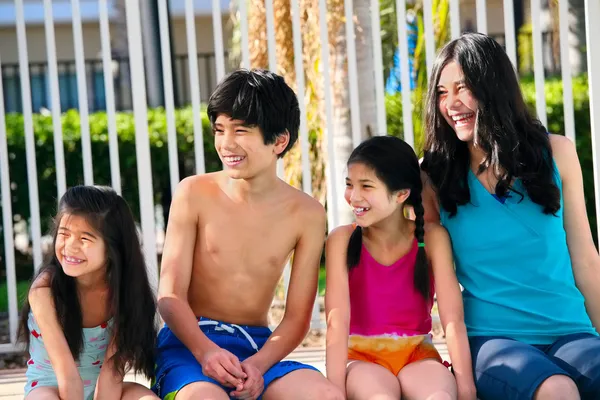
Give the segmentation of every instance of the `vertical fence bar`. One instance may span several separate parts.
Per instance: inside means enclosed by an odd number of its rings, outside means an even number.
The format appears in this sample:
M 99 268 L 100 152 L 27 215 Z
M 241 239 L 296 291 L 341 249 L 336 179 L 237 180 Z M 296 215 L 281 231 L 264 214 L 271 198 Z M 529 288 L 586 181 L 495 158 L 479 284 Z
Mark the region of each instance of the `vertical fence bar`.
M 424 23 L 425 39 L 426 61 L 427 75 L 428 81 L 431 74 L 434 61 L 435 57 L 436 47 L 434 32 L 433 17 L 433 7 L 432 0 L 423 0 L 423 15 Z
M 248 21 L 248 17 L 247 0 L 239 0 L 240 20 L 241 39 L 242 61 L 242 68 L 250 69 L 249 41 Z
M 99 16 L 101 39 L 103 76 L 104 80 L 108 135 L 109 141 L 109 150 L 111 173 L 111 183 L 114 190 L 121 195 L 121 183 L 120 166 L 118 146 L 118 137 L 116 123 L 116 116 L 112 63 L 107 0 L 99 0 Z
M 78 102 L 79 106 L 80 124 L 83 163 L 84 181 L 86 185 L 93 185 L 93 173 L 91 143 L 89 121 L 89 110 L 87 92 L 87 86 L 83 38 L 81 22 L 80 7 L 79 0 L 71 0 L 72 11 L 73 19 L 72 24 L 74 43 L 77 82 Z
M 575 141 L 575 126 L 574 113 L 573 94 L 571 68 L 569 57 L 569 5 L 567 1 L 559 1 L 559 24 L 561 67 L 563 90 L 563 99 L 565 131 L 565 135 L 573 141 Z
M 265 6 L 267 30 L 268 56 L 269 68 L 272 72 L 277 73 L 276 45 L 275 36 L 274 15 L 273 4 L 273 0 L 265 0 Z
M 587 51 L 587 67 L 588 73 L 591 132 L 592 148 L 594 171 L 594 178 L 595 200 L 597 220 L 600 221 L 600 116 L 600 47 L 591 45 L 595 39 L 600 38 L 600 25 L 598 22 L 600 19 L 600 3 L 596 0 L 585 0 L 585 20 Z M 598 224 L 598 233 L 600 233 L 600 224 Z
M 547 126 L 547 120 L 544 82 L 545 78 L 543 62 L 542 40 L 541 23 L 541 11 L 540 0 L 531 0 L 532 40 L 533 38 L 534 58 L 534 75 L 536 94 L 536 106 L 537 116 L 544 126 Z
M 220 6 L 220 0 L 212 0 L 212 11 L 214 44 L 215 46 L 215 51 L 217 82 L 221 81 L 225 75 L 224 45 L 223 44 L 222 17 Z
M 268 52 L 269 70 L 277 74 L 276 40 L 275 35 L 274 17 L 273 0 L 265 0 L 265 11 L 266 15 Z M 285 174 L 283 160 L 279 159 L 277 163 L 277 173 L 279 177 L 283 179 Z
M 335 160 L 333 136 L 333 110 L 331 84 L 329 65 L 329 47 L 327 21 L 327 9 L 326 0 L 319 0 L 319 18 L 321 49 L 321 70 L 323 77 L 326 118 L 326 130 L 325 135 L 327 146 L 327 156 L 328 162 L 326 168 L 327 190 L 327 202 L 329 206 L 328 213 L 328 230 L 330 231 L 338 226 L 339 215 L 337 198 Z
M 353 4 L 353 0 L 344 0 L 345 21 L 347 50 L 348 74 L 350 105 L 351 121 L 353 144 L 354 147 L 358 146 L 362 140 L 362 135 L 360 121 L 360 109 L 358 83 L 357 61 L 356 56 L 355 34 Z
M 450 12 L 451 34 L 451 38 L 454 39 L 458 38 L 461 34 L 460 19 L 460 5 L 459 0 L 450 0 Z
M 158 289 L 158 277 L 155 224 L 154 215 L 152 175 L 148 132 L 146 88 L 145 76 L 139 4 L 138 0 L 126 0 L 126 9 L 127 38 L 129 45 L 131 83 L 132 87 L 132 100 L 135 124 L 136 154 L 139 189 L 139 197 L 143 244 L 147 262 L 149 279 L 153 288 Z
M 517 60 L 516 34 L 515 30 L 514 19 L 514 7 L 513 0 L 504 0 L 503 8 L 504 14 L 505 45 L 507 53 L 515 69 L 518 69 Z
M 406 0 L 396 0 L 397 23 L 398 29 L 398 39 L 401 65 L 400 74 L 401 72 L 402 103 L 403 125 L 404 133 L 404 140 L 414 148 L 414 130 L 412 118 L 412 113 L 413 109 L 411 91 L 409 58 L 406 9 Z
M 33 127 L 31 94 L 27 44 L 25 23 L 23 7 L 23 0 L 15 0 L 16 22 L 18 48 L 20 81 L 25 135 L 26 154 L 30 211 L 31 212 L 30 227 L 32 245 L 34 268 L 37 272 L 42 262 L 41 235 L 39 201 L 36 158 L 35 140 Z
M 303 49 L 301 31 L 300 8 L 298 2 L 294 0 L 291 0 L 292 23 L 294 50 L 294 58 L 298 99 L 300 111 L 300 142 L 302 157 L 302 179 L 303 191 L 308 194 L 312 195 L 312 177 L 310 163 L 308 129 L 305 100 L 305 81 L 303 61 Z
M 200 86 L 198 72 L 197 47 L 196 40 L 195 18 L 193 0 L 185 0 L 185 12 L 188 56 L 189 68 L 189 76 L 192 104 L 194 135 L 194 146 L 195 152 L 196 174 L 203 174 L 205 171 L 205 163 L 203 139 L 202 122 L 200 112 Z
M 382 52 L 380 14 L 379 0 L 371 0 L 370 6 L 370 10 L 372 29 L 373 57 L 374 57 L 374 73 L 376 100 L 377 116 L 377 130 L 375 133 L 379 135 L 385 135 L 387 132 L 387 126 L 385 104 L 384 82 Z
M 62 132 L 61 110 L 58 77 L 58 72 L 56 56 L 56 49 L 54 27 L 52 3 L 51 0 L 44 0 L 44 8 L 45 16 L 44 21 L 45 27 L 48 75 L 50 87 L 50 96 L 53 125 L 53 130 L 57 187 L 57 200 L 59 200 L 66 191 L 66 175 L 64 157 L 64 148 Z
M 10 337 L 10 342 L 14 345 L 17 339 L 18 319 L 17 285 L 13 234 L 12 198 L 11 193 L 9 167 L 8 156 L 4 98 L 3 94 L 2 63 L 0 59 L 0 184 L 2 207 L 2 216 L 4 236 L 4 252 L 7 286 L 9 319 Z
M 169 25 L 167 0 L 159 0 L 158 4 L 159 22 L 162 62 L 163 80 L 163 86 L 167 127 L 168 141 L 169 167 L 171 192 L 173 195 L 179 182 L 179 172 L 178 147 L 175 120 L 174 93 L 173 92 L 173 79 L 171 61 L 170 33 Z
M 487 0 L 477 0 L 476 3 L 477 30 L 479 33 L 488 34 L 487 23 L 487 8 L 486 4 Z

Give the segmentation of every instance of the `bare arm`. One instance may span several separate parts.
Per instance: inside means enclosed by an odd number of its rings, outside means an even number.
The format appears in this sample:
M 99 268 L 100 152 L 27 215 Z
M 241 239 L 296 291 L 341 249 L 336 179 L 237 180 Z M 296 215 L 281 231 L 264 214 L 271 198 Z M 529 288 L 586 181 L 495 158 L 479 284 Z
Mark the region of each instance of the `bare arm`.
M 39 327 L 44 346 L 49 356 L 51 364 L 57 379 L 59 396 L 61 400 L 79 400 L 83 398 L 83 382 L 80 375 L 57 317 L 53 299 L 51 295 L 51 289 L 48 287 L 38 287 L 34 284 L 33 288 L 29 291 L 29 301 L 33 315 Z
M 274 331 L 267 342 L 257 354 L 252 356 L 249 360 L 263 374 L 271 367 L 293 351 L 301 342 L 307 333 L 309 328 L 312 309 L 315 301 L 318 283 L 319 262 L 322 254 L 326 227 L 326 216 L 323 208 L 318 204 L 316 205 L 312 203 L 301 214 L 303 228 L 295 249 L 287 298 L 285 314 L 280 324 Z
M 175 193 L 171 206 L 162 259 L 158 299 L 158 308 L 161 316 L 169 327 L 199 361 L 207 350 L 216 347 L 198 328 L 197 320 L 188 302 L 188 291 L 191 278 L 194 250 L 196 241 L 198 217 L 197 212 L 191 202 L 193 182 L 186 178 L 179 185 Z
M 440 223 L 440 218 L 439 205 L 436 193 L 430 178 L 428 176 L 424 171 L 421 171 L 421 178 L 423 187 L 422 192 L 422 203 L 425 211 L 424 215 L 424 219 L 426 223 Z
M 119 399 L 122 397 L 123 385 L 123 375 L 119 373 L 115 370 L 114 365 L 111 360 L 111 357 L 115 354 L 116 350 L 115 343 L 111 340 L 110 344 L 106 352 L 101 370 L 99 374 L 95 391 L 94 400 L 105 400 Z
M 462 296 L 454 268 L 450 239 L 446 230 L 441 225 L 433 224 L 427 228 L 425 239 L 427 252 L 433 271 L 440 317 L 445 334 L 448 348 L 461 398 L 475 398 L 475 387 L 473 377 L 471 357 L 464 318 L 464 314 Z
M 566 137 L 551 134 L 550 139 L 554 157 L 558 166 L 562 181 L 564 206 L 564 228 L 566 232 L 567 242 L 571 258 L 575 280 L 578 288 L 584 296 L 587 311 L 596 330 L 600 332 L 600 257 L 594 245 L 585 205 L 581 167 L 574 144 Z
M 348 354 L 348 343 L 350 316 L 350 300 L 349 295 L 348 272 L 346 262 L 346 253 L 349 239 L 353 230 L 352 226 L 343 226 L 332 231 L 327 240 L 326 247 L 326 287 L 325 302 L 327 325 L 326 348 L 326 370 L 328 379 L 346 395 L 346 369 Z
M 231 354 L 222 350 L 208 338 L 198 327 L 197 319 L 188 302 L 188 293 L 193 266 L 193 258 L 197 234 L 198 220 L 198 213 L 192 202 L 196 193 L 193 189 L 196 177 L 191 177 L 183 180 L 179 185 L 174 196 L 171 206 L 162 259 L 158 299 L 158 311 L 166 323 L 179 340 L 188 348 L 202 366 L 206 374 L 224 384 L 235 386 L 241 385 L 241 378 L 245 376 L 238 359 Z M 216 356 L 216 361 L 212 356 L 219 352 L 224 353 Z

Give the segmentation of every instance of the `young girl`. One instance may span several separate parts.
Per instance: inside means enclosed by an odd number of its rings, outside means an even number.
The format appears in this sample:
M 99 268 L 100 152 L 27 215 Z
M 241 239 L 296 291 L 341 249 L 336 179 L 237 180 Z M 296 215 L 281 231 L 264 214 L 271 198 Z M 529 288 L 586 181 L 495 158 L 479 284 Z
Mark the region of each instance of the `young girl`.
M 463 318 L 461 292 L 454 273 L 450 241 L 442 226 L 432 226 L 425 236 L 421 198 L 422 186 L 418 161 L 413 149 L 399 138 L 387 136 L 371 138 L 359 145 L 352 153 L 348 162 L 345 197 L 356 217 L 356 224 L 338 227 L 329 235 L 326 248 L 327 286 L 326 296 L 327 330 L 327 377 L 351 399 L 446 399 L 475 399 L 471 362 Z M 430 332 L 432 327 L 431 314 L 434 292 L 433 277 L 436 278 L 439 309 L 456 378 L 444 365 L 432 342 Z M 410 206 L 415 216 L 415 221 L 406 218 Z
M 524 102 L 515 70 L 502 46 L 486 35 L 473 33 L 464 35 L 443 47 L 434 65 L 428 93 L 426 123 L 427 140 L 422 168 L 427 174 L 424 196 L 427 220 L 443 224 L 451 237 L 458 279 L 464 288 L 465 320 L 468 332 L 478 394 L 482 400 L 531 399 L 600 399 L 600 257 L 594 244 L 586 212 L 581 169 L 574 144 L 563 136 L 548 134 L 546 129 L 530 112 Z
M 156 399 L 151 391 L 136 383 L 123 383 L 124 374 L 130 367 L 150 378 L 153 374 L 156 330 L 155 323 L 155 300 L 149 283 L 133 217 L 126 201 L 109 188 L 78 186 L 68 190 L 61 199 L 54 227 L 54 252 L 50 254 L 32 283 L 21 317 L 21 335 L 28 347 L 30 358 L 27 364 L 25 395 L 27 400 L 42 399 L 129 399 Z

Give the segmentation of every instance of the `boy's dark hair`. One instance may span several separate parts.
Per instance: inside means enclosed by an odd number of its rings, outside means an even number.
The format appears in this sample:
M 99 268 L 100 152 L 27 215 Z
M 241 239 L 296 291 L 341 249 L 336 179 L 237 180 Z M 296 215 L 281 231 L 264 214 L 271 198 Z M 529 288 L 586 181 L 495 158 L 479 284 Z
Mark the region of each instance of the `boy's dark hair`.
M 110 312 L 113 320 L 112 333 L 116 351 L 111 359 L 117 371 L 123 373 L 130 367 L 152 379 L 154 372 L 154 353 L 157 331 L 155 322 L 156 304 L 155 297 L 148 280 L 146 266 L 133 216 L 127 202 L 109 187 L 77 186 L 69 189 L 61 198 L 58 213 L 54 220 L 53 235 L 53 246 L 34 280 L 41 274 L 48 276 L 51 293 L 55 305 L 57 317 L 73 357 L 77 360 L 83 347 L 82 312 L 76 286 L 75 278 L 66 275 L 55 255 L 55 247 L 60 220 L 65 215 L 75 215 L 83 217 L 101 236 L 105 243 L 107 264 L 107 277 L 110 293 Z M 26 298 L 22 309 L 19 335 L 29 348 L 28 316 L 31 309 Z
M 415 237 L 419 243 L 424 243 L 424 210 L 421 196 L 422 184 L 418 159 L 413 149 L 405 142 L 397 137 L 389 136 L 375 136 L 363 142 L 353 150 L 349 158 L 347 166 L 358 163 L 372 169 L 375 174 L 385 185 L 391 194 L 403 189 L 410 189 L 410 194 L 405 203 L 413 207 L 415 215 Z M 414 286 L 427 300 L 431 294 L 431 288 L 430 269 L 424 246 L 419 246 L 416 260 L 414 276 Z M 347 266 L 350 270 L 359 264 L 362 246 L 362 228 L 358 225 L 350 237 L 347 252 Z
M 496 195 L 503 197 L 512 192 L 522 196 L 510 186 L 515 178 L 520 178 L 531 200 L 542 206 L 543 213 L 554 214 L 560 209 L 560 193 L 555 181 L 555 174 L 550 143 L 546 129 L 529 111 L 525 103 L 513 65 L 502 47 L 491 37 L 477 33 L 467 33 L 449 43 L 442 49 L 434 64 L 428 90 L 425 121 L 426 141 L 422 169 L 428 174 L 439 197 L 440 205 L 452 216 L 456 215 L 459 205 L 467 204 L 471 199 L 467 180 L 470 163 L 468 144 L 460 140 L 441 114 L 439 107 L 438 85 L 441 73 L 446 65 L 454 61 L 461 67 L 466 85 L 478 102 L 474 140 L 487 156 L 479 166 L 479 174 L 490 167 L 498 179 L 495 189 Z
M 283 157 L 296 142 L 300 123 L 300 113 L 298 100 L 293 90 L 287 85 L 282 77 L 270 71 L 258 69 L 249 70 L 241 69 L 226 76 L 218 85 L 209 99 L 207 111 L 210 122 L 213 126 L 219 114 L 224 114 L 233 119 L 242 120 L 248 125 L 260 128 L 266 144 L 273 144 L 279 135 L 289 132 L 289 143 L 279 157 Z

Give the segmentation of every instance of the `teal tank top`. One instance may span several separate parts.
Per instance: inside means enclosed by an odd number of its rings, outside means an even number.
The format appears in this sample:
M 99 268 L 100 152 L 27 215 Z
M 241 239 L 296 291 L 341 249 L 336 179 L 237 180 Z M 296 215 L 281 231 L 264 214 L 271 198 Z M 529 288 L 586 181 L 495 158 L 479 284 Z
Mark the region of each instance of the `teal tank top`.
M 576 333 L 589 333 L 597 335 L 584 306 L 584 298 L 576 286 L 563 223 L 563 206 L 562 183 L 555 166 L 556 181 L 561 194 L 561 207 L 556 216 L 542 213 L 542 207 L 531 200 L 520 180 L 515 181 L 514 187 L 524 198 L 515 193 L 500 201 L 481 184 L 473 172 L 469 170 L 468 180 L 471 202 L 458 207 L 458 213 L 452 218 L 442 207 L 440 212 L 441 222 L 451 237 L 457 277 L 464 289 L 463 296 L 466 328 L 469 336 L 499 336 L 511 338 L 527 343 L 544 345 L 552 343 L 560 336 Z

